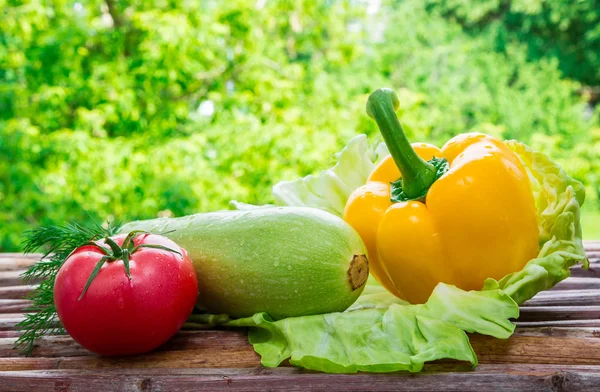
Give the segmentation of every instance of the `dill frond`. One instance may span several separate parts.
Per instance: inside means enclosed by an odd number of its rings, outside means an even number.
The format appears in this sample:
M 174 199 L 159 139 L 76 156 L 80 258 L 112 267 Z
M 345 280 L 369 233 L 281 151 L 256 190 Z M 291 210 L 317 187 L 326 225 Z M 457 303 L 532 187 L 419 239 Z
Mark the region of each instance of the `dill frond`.
M 111 223 L 105 228 L 97 224 L 86 226 L 74 223 L 62 225 L 55 225 L 43 226 L 39 228 L 25 233 L 23 243 L 24 253 L 31 253 L 43 248 L 44 253 L 40 260 L 23 273 L 21 277 L 25 283 L 29 282 L 34 279 L 42 281 L 38 287 L 30 294 L 29 298 L 33 304 L 26 310 L 25 319 L 17 324 L 17 328 L 23 333 L 15 343 L 15 347 L 27 356 L 31 353 L 38 338 L 47 334 L 63 333 L 64 331 L 57 316 L 53 296 L 55 278 L 60 268 L 72 252 L 86 242 L 93 241 L 106 236 L 110 236 L 117 232 L 118 226 Z

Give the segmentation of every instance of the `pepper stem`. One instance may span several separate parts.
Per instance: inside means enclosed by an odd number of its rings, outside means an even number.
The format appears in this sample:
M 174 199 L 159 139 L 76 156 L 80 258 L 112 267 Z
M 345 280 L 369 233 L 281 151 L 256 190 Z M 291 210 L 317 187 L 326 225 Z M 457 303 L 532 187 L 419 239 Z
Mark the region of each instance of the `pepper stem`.
M 366 108 L 368 115 L 376 121 L 380 131 L 393 158 L 402 175 L 402 190 L 408 199 L 419 199 L 426 195 L 427 191 L 439 176 L 437 167 L 419 157 L 410 144 L 395 113 L 399 106 L 399 100 L 393 89 L 382 88 L 373 92 L 369 97 Z

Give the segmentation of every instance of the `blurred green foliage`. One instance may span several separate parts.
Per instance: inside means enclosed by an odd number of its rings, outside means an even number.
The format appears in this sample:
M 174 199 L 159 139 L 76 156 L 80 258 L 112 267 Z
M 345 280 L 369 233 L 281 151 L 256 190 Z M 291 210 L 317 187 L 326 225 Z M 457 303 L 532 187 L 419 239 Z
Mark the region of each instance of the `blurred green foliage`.
M 278 181 L 312 173 L 330 165 L 336 152 L 356 133 L 376 134 L 376 128 L 363 111 L 368 93 L 382 85 L 399 89 L 401 103 L 400 116 L 411 138 L 440 144 L 457 133 L 476 130 L 507 138 L 517 138 L 551 155 L 588 187 L 588 204 L 597 209 L 600 190 L 600 112 L 595 108 L 600 84 L 600 6 L 597 1 L 535 0 L 451 0 L 359 1 L 312 0 L 96 1 L 0 1 L 0 246 L 0 251 L 18 250 L 21 233 L 42 223 L 115 219 L 121 221 L 165 215 L 178 215 L 225 208 L 231 198 L 251 203 L 270 202 L 270 187 Z

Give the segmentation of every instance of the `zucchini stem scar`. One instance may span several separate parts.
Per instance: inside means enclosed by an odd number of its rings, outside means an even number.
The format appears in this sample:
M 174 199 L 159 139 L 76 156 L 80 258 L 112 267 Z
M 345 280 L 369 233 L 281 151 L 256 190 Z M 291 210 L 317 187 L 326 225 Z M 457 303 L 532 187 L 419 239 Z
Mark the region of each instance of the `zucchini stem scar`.
M 362 254 L 358 255 L 354 255 L 347 272 L 348 278 L 349 283 L 353 291 L 363 286 L 366 282 L 368 278 L 369 274 L 369 263 L 366 255 Z

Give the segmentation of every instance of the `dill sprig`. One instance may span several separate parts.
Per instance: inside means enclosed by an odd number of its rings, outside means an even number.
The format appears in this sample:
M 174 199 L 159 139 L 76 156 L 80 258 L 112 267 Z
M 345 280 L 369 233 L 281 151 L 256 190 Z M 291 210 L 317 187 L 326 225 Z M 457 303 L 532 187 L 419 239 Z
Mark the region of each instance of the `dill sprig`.
M 43 226 L 39 228 L 25 233 L 23 243 L 24 253 L 32 253 L 41 248 L 45 251 L 40 260 L 29 268 L 22 276 L 23 281 L 27 283 L 33 280 L 41 280 L 40 284 L 29 296 L 33 304 L 26 310 L 25 319 L 17 324 L 18 329 L 23 333 L 15 343 L 15 347 L 27 356 L 31 353 L 38 338 L 47 334 L 63 333 L 64 331 L 57 316 L 53 296 L 55 278 L 60 268 L 71 253 L 84 243 L 104 237 L 113 235 L 118 229 L 118 225 L 110 224 L 105 228 L 95 222 L 91 227 L 73 223 L 62 225 L 55 225 Z

